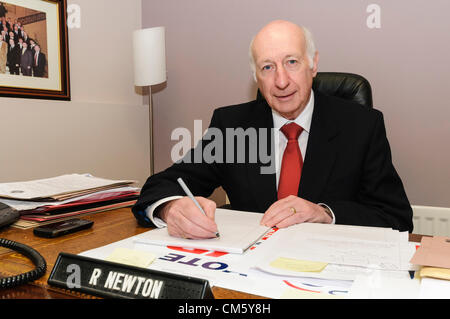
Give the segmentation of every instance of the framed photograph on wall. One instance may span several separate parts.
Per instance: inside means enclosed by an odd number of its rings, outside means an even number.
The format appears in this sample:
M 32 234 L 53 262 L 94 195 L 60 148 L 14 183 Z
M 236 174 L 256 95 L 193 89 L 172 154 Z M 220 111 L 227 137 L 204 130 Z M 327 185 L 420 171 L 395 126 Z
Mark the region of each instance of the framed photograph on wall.
M 67 17 L 67 0 L 6 0 L 0 2 L 0 96 L 8 97 L 65 100 L 70 100 L 70 86 L 68 40 Z

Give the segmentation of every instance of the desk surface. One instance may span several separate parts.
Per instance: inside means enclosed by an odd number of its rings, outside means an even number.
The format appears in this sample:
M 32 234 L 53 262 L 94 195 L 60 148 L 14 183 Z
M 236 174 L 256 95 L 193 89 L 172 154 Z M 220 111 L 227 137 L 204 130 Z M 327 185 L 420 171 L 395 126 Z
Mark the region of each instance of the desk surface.
M 32 229 L 22 230 L 11 227 L 0 232 L 0 237 L 26 244 L 36 249 L 45 259 L 47 263 L 47 270 L 46 275 L 34 282 L 11 289 L 0 290 L 0 299 L 16 298 L 21 299 L 59 299 L 82 298 L 94 298 L 94 297 L 49 286 L 47 281 L 59 253 L 64 252 L 75 254 L 109 244 L 141 233 L 150 230 L 138 225 L 129 208 L 124 208 L 111 211 L 98 213 L 82 218 L 94 221 L 94 226 L 90 229 L 53 239 L 40 238 L 35 236 Z M 0 247 L 0 278 L 10 276 L 29 271 L 34 267 L 31 261 L 16 252 Z M 261 297 L 221 288 L 213 287 L 212 291 L 216 299 L 265 299 Z M 420 242 L 421 235 L 411 234 L 410 241 Z
M 78 298 L 92 298 L 94 297 L 49 286 L 47 282 L 49 275 L 60 252 L 76 254 L 112 243 L 141 233 L 150 230 L 138 225 L 129 207 L 111 211 L 98 213 L 82 217 L 86 219 L 94 221 L 93 228 L 53 239 L 40 238 L 34 235 L 32 229 L 24 230 L 10 227 L 0 232 L 0 237 L 26 244 L 37 250 L 45 259 L 47 263 L 47 271 L 45 275 L 35 282 L 11 289 L 0 290 L 0 299 L 16 298 L 21 299 L 55 299 Z M 32 270 L 34 266 L 31 261 L 20 254 L 0 246 L 0 278 L 15 275 Z M 256 299 L 261 297 L 225 289 L 213 287 L 212 291 L 216 299 Z

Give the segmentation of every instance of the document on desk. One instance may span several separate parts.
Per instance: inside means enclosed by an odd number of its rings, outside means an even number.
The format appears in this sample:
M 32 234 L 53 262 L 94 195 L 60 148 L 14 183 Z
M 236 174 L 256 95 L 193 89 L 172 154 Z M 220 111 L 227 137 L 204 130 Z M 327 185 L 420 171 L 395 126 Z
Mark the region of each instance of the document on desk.
M 112 180 L 95 177 L 89 174 L 68 174 L 50 178 L 22 182 L 0 183 L 0 197 L 19 200 L 64 200 L 73 197 L 85 195 L 93 192 L 115 187 L 128 186 L 136 181 L 122 180 Z
M 193 240 L 173 237 L 169 235 L 166 228 L 156 229 L 149 232 L 144 236 L 138 237 L 135 241 L 140 243 L 152 245 L 171 246 L 219 251 L 223 252 L 241 254 L 246 250 L 268 231 L 270 228 L 259 225 L 263 214 L 248 212 L 238 211 L 223 209 L 216 209 L 215 218 L 220 234 L 220 238 L 214 238 L 203 240 Z
M 13 208 L 19 211 L 28 211 L 37 209 L 44 210 L 44 208 L 57 207 L 61 207 L 67 204 L 77 204 L 90 201 L 97 201 L 111 199 L 115 199 L 122 195 L 137 193 L 141 190 L 137 187 L 125 186 L 127 187 L 122 187 L 104 190 L 97 192 L 75 197 L 69 199 L 58 201 L 40 201 L 24 200 L 8 199 L 0 198 L 0 202 L 4 203 Z
M 285 259 L 301 261 L 320 262 L 337 265 L 363 267 L 369 269 L 392 270 L 409 270 L 409 258 L 413 252 L 412 248 L 408 243 L 407 233 L 402 233 L 385 228 L 359 227 L 338 225 L 310 224 L 306 223 L 292 226 L 276 233 L 272 238 L 270 244 L 271 248 L 265 247 L 266 251 L 271 251 L 268 255 L 261 255 L 260 262 L 254 267 L 263 271 L 280 275 L 301 276 L 308 275 L 304 272 L 293 271 L 292 267 L 273 267 L 280 259 Z M 260 253 L 265 252 L 260 249 Z M 311 277 L 315 275 L 310 273 Z

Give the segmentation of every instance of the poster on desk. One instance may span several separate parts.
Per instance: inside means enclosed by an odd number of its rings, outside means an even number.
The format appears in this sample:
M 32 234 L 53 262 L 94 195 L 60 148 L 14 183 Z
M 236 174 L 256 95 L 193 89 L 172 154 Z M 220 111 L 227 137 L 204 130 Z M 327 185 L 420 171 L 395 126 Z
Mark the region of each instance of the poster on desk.
M 277 229 L 271 230 L 243 254 L 236 254 L 198 249 L 169 246 L 151 245 L 139 243 L 138 237 L 145 236 L 145 233 L 95 249 L 80 254 L 87 257 L 107 260 L 110 256 L 115 255 L 118 250 L 125 249 L 153 254 L 155 258 L 148 268 L 161 271 L 209 280 L 209 285 L 275 299 L 316 298 L 343 298 L 348 292 L 352 282 L 339 280 L 332 281 L 319 278 L 301 278 L 277 276 L 261 272 L 252 267 L 261 256 L 257 254 L 258 248 L 271 238 L 277 231 Z

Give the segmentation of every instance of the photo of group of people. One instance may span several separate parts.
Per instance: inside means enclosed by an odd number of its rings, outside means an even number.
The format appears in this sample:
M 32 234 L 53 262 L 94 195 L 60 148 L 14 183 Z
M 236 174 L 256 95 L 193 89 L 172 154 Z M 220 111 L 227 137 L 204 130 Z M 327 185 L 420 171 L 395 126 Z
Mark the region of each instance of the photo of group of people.
M 5 1 L 0 3 L 0 74 L 7 74 L 21 76 L 44 78 L 48 77 L 47 66 L 47 61 L 45 52 L 47 48 L 46 40 L 45 13 L 14 5 Z

